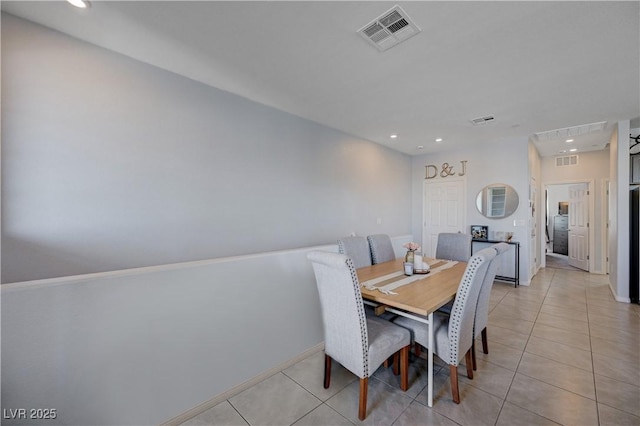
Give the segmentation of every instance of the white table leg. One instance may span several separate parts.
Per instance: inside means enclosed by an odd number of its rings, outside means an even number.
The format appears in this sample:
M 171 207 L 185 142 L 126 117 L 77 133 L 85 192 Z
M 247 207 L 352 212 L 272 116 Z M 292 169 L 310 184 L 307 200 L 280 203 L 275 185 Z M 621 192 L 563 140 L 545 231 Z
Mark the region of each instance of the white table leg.
M 426 324 L 428 328 L 428 337 L 429 345 L 427 353 L 428 353 L 428 407 L 432 407 L 433 403 L 433 384 L 434 380 L 433 375 L 433 349 L 434 345 L 433 322 L 433 313 L 428 314 L 426 321 L 424 317 L 414 315 L 405 311 L 399 310 L 394 308 L 386 307 L 386 311 L 394 313 L 417 321 Z
M 433 349 L 434 345 L 433 326 L 433 313 L 428 314 L 428 341 L 429 339 L 428 355 L 428 407 L 433 407 L 433 384 L 434 380 L 433 373 Z

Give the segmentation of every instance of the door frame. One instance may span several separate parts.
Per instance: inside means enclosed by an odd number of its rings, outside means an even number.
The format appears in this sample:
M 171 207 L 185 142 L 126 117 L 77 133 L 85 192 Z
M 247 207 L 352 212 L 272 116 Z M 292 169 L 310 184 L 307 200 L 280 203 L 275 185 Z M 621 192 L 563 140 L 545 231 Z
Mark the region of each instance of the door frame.
M 602 188 L 602 201 L 601 206 L 602 224 L 601 235 L 603 243 L 603 254 L 604 258 L 602 259 L 603 273 L 609 275 L 610 271 L 609 254 L 609 247 L 608 234 L 610 218 L 609 215 L 610 191 L 610 178 L 603 179 Z
M 588 262 L 589 268 L 589 273 L 604 273 L 604 271 L 595 271 L 595 260 L 593 254 L 595 250 L 595 179 L 567 179 L 567 180 L 555 181 L 547 181 L 542 184 L 543 191 L 547 192 L 548 186 L 555 185 L 567 185 L 584 183 L 587 184 L 589 193 L 589 204 L 588 208 L 589 220 L 589 242 L 588 246 L 589 254 L 589 258 Z M 545 250 L 546 246 L 546 240 L 544 235 L 539 235 L 541 246 L 540 254 L 541 258 L 541 267 L 546 267 L 546 254 Z M 545 212 L 547 208 L 545 204 Z

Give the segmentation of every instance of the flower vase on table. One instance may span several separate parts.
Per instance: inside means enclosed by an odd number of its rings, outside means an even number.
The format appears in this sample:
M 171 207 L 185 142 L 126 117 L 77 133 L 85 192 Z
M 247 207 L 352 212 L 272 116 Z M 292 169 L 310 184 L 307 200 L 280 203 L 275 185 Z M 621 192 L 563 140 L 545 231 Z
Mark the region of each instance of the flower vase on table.
M 405 262 L 408 263 L 414 263 L 415 251 L 416 250 L 408 250 L 405 256 Z
M 403 247 L 407 249 L 407 252 L 405 256 L 405 262 L 408 263 L 414 263 L 414 258 L 416 250 L 420 250 L 420 246 L 416 243 L 414 242 L 404 243 Z

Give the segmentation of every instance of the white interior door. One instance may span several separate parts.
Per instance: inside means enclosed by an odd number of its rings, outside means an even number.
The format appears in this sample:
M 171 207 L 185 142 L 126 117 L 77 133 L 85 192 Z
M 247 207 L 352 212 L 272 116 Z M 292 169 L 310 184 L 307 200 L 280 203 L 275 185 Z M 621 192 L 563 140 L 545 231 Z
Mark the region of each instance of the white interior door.
M 465 214 L 466 210 L 465 195 L 465 181 L 462 179 L 448 179 L 436 182 L 425 182 L 424 186 L 423 219 L 423 235 L 422 248 L 424 255 L 431 257 L 435 257 L 438 234 L 442 232 L 465 232 Z
M 589 219 L 588 215 L 589 205 L 589 193 L 587 182 L 569 186 L 569 227 L 568 231 L 569 265 L 589 272 L 589 254 L 588 250 L 589 246 Z

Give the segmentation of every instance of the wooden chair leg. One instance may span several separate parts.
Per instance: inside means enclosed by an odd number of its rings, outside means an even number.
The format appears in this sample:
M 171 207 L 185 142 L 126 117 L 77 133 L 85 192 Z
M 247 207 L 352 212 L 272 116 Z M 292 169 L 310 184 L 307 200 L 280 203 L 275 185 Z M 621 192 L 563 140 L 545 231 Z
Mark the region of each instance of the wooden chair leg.
M 475 338 L 472 343 L 471 349 L 472 361 L 472 366 L 474 371 L 477 370 L 476 356 L 475 347 Z
M 407 391 L 409 386 L 408 383 L 408 376 L 409 358 L 410 346 L 408 345 L 400 350 L 400 354 L 401 384 L 401 388 L 403 391 Z
M 452 395 L 452 400 L 453 398 L 454 403 L 458 404 L 460 403 L 460 399 L 458 386 L 457 367 L 456 365 L 450 365 L 450 379 Z
M 481 334 L 482 338 L 483 352 L 486 354 L 488 354 L 488 348 L 487 331 L 486 327 L 482 330 Z
M 400 364 L 399 360 L 400 356 L 400 352 L 399 351 L 393 354 L 393 372 L 396 376 L 400 374 Z
M 386 359 L 383 363 L 383 367 L 386 368 L 388 368 L 390 363 L 389 364 L 389 359 Z
M 324 388 L 327 389 L 329 388 L 330 384 L 331 367 L 332 361 L 331 357 L 325 354 L 325 360 L 324 381 Z
M 360 378 L 360 388 L 359 405 L 358 418 L 362 421 L 364 421 L 366 417 L 367 393 L 368 389 L 368 378 Z
M 472 354 L 472 349 L 470 348 L 467 352 L 465 356 L 466 360 L 466 363 L 467 375 L 469 379 L 473 379 L 473 368 L 472 363 L 473 365 Z
M 414 345 L 414 352 L 416 357 L 419 357 L 421 355 L 421 351 L 422 347 L 419 343 L 416 342 Z

